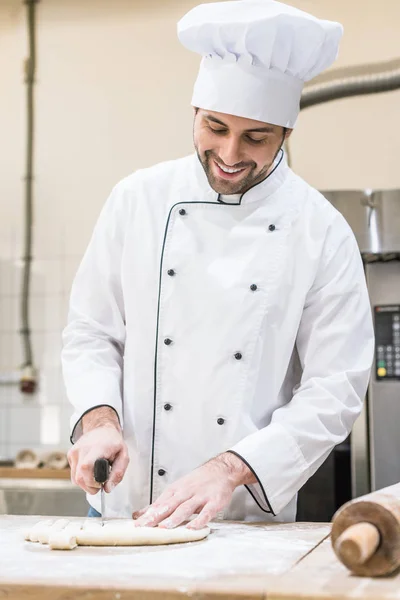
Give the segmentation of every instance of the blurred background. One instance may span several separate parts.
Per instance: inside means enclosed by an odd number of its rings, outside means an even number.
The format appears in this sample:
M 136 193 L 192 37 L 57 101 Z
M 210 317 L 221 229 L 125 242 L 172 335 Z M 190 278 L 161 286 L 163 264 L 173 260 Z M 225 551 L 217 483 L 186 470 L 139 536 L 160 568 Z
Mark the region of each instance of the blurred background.
M 48 464 L 48 452 L 66 452 L 69 447 L 69 421 L 71 410 L 65 394 L 60 367 L 61 332 L 66 323 L 68 300 L 72 280 L 101 208 L 115 182 L 136 169 L 193 152 L 191 94 L 199 63 L 198 56 L 185 50 L 176 38 L 176 24 L 182 15 L 199 2 L 191 0 L 41 0 L 35 4 L 36 68 L 33 85 L 34 107 L 33 166 L 32 180 L 27 170 L 28 132 L 27 90 L 29 81 L 28 5 L 19 0 L 0 0 L 0 463 L 0 512 L 62 514 L 80 514 L 85 510 L 83 495 L 71 486 L 61 455 L 53 454 Z M 385 92 L 342 98 L 303 109 L 290 143 L 290 157 L 293 170 L 321 191 L 355 191 L 347 198 L 371 197 L 371 191 L 400 190 L 400 89 Z M 365 72 L 373 72 L 375 64 L 400 59 L 400 0 L 295 0 L 287 3 L 317 15 L 343 23 L 345 30 L 340 55 L 333 69 L 367 66 Z M 376 484 L 370 453 L 371 429 L 368 413 L 362 418 L 364 442 L 358 447 L 364 470 L 356 484 L 355 448 L 352 458 L 350 440 L 330 458 L 330 465 L 304 490 L 300 503 L 300 517 L 325 520 L 341 501 Z M 17 456 L 25 467 L 42 467 L 39 479 L 12 473 Z M 33 227 L 27 225 L 27 182 L 32 181 Z M 375 248 L 376 259 L 399 252 L 394 240 L 392 248 Z M 393 376 L 388 394 L 397 398 L 399 381 Z M 322 487 L 326 490 L 325 514 L 318 514 Z M 392 272 L 383 276 L 385 281 L 400 274 L 397 261 Z M 27 359 L 27 334 L 30 338 L 33 370 Z M 29 296 L 26 285 L 27 262 L 30 266 Z M 396 294 L 388 302 L 400 304 L 400 293 Z M 21 314 L 26 316 L 29 310 L 29 332 Z M 27 247 L 27 234 L 32 231 L 32 244 Z M 393 447 L 400 457 L 399 441 Z M 371 254 L 367 246 L 360 251 Z

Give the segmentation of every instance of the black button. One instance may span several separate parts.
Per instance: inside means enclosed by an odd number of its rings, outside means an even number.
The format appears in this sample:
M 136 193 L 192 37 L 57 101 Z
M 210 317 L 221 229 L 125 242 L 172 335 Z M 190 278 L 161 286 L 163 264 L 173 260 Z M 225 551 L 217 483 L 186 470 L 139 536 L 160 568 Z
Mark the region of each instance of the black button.
M 168 345 L 172 344 L 172 340 L 170 338 L 166 338 L 165 340 L 164 338 L 164 344 L 167 345 Z
M 158 475 L 160 476 L 164 476 L 166 473 L 167 472 L 163 469 L 159 469 L 158 471 Z
M 164 406 L 164 408 L 167 412 L 168 411 L 172 409 L 172 405 L 168 403 L 167 402 Z
M 219 418 L 218 417 L 217 422 L 219 425 L 223 425 L 225 423 L 225 419 L 221 418 Z
M 271 224 L 269 227 L 269 229 L 271 232 L 275 231 L 276 228 L 274 224 Z
M 241 360 L 242 358 L 242 354 L 240 352 L 236 352 L 234 356 L 236 360 Z
M 175 271 L 173 269 L 169 269 L 168 271 L 168 275 L 170 276 L 174 276 L 175 275 Z
M 184 209 L 180 209 L 179 212 L 179 214 L 183 216 L 186 215 L 186 210 Z
M 250 287 L 250 288 L 252 291 L 256 291 L 258 289 L 256 284 L 252 284 Z

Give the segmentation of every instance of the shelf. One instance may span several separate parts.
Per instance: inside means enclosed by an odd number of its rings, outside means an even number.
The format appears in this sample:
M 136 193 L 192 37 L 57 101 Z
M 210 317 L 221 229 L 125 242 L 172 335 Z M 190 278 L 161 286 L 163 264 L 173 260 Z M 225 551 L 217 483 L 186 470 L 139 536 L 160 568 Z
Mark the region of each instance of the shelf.
M 24 469 L 13 467 L 0 467 L 0 479 L 4 478 L 27 479 L 70 479 L 70 469 L 66 468 L 61 470 L 45 468 Z

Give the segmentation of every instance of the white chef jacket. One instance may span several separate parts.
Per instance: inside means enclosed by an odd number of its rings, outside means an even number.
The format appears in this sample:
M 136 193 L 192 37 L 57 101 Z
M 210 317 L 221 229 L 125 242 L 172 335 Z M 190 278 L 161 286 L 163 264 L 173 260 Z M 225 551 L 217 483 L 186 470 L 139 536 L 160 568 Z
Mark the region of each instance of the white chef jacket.
M 131 460 L 123 481 L 107 498 L 107 515 L 126 517 L 158 498 L 166 486 L 220 453 L 230 450 L 240 456 L 257 477 L 257 483 L 237 488 L 222 518 L 252 521 L 295 521 L 297 491 L 325 460 L 334 446 L 345 439 L 360 411 L 370 375 L 374 342 L 371 314 L 361 258 L 353 233 L 343 217 L 323 196 L 291 171 L 281 150 L 271 175 L 237 199 L 235 204 L 223 203 L 210 186 L 196 154 L 138 171 L 116 185 L 102 211 L 72 287 L 68 324 L 64 332 L 63 369 L 68 396 L 76 411 L 72 418 L 73 440 L 79 438 L 81 415 L 97 406 L 109 405 L 118 413 Z M 100 510 L 100 495 L 87 497 L 94 508 Z

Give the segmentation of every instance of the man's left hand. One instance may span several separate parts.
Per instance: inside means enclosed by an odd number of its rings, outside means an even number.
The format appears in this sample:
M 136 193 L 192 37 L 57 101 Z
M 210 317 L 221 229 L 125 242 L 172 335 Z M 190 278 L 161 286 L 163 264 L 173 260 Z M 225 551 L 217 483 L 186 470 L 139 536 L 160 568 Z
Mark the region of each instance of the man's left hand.
M 199 515 L 187 525 L 189 529 L 200 529 L 206 526 L 219 512 L 227 507 L 231 500 L 233 492 L 239 485 L 257 482 L 251 471 L 242 460 L 235 455 L 227 452 L 218 456 L 167 487 L 158 499 L 152 505 L 133 514 L 137 526 L 159 526 L 165 528 L 174 528 L 188 520 L 194 513 Z

